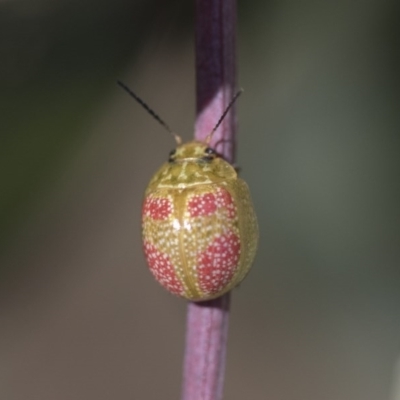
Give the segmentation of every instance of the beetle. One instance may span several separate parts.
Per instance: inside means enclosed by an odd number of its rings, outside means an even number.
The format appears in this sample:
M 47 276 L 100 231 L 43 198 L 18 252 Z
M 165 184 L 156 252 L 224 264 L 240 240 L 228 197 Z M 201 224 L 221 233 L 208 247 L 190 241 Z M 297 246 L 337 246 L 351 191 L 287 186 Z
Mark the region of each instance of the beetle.
M 238 175 L 234 167 L 213 149 L 209 145 L 212 136 L 234 102 L 241 92 L 237 93 L 228 106 L 212 131 L 204 142 L 194 141 L 182 144 L 179 136 L 173 133 L 165 122 L 145 103 L 123 83 L 118 82 L 120 86 L 139 102 L 160 123 L 174 136 L 177 143 L 177 148 L 170 152 L 168 160 L 159 169 L 151 179 L 145 191 L 142 212 L 142 232 L 144 253 L 150 270 L 157 281 L 171 293 L 192 301 L 202 301 L 216 298 L 226 293 L 238 285 L 248 273 L 256 253 L 258 242 L 258 225 L 248 186 Z

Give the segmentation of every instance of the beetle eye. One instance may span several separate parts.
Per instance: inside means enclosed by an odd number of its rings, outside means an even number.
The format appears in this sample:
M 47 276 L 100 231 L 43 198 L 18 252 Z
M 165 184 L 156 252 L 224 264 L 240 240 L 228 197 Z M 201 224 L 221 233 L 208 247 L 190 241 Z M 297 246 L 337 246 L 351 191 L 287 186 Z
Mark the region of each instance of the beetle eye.
M 202 158 L 203 161 L 210 161 L 214 160 L 217 155 L 216 151 L 214 149 L 207 147 L 204 151 L 205 155 Z
M 170 151 L 169 156 L 169 162 L 172 162 L 173 160 L 173 158 L 176 152 L 176 149 L 174 149 Z

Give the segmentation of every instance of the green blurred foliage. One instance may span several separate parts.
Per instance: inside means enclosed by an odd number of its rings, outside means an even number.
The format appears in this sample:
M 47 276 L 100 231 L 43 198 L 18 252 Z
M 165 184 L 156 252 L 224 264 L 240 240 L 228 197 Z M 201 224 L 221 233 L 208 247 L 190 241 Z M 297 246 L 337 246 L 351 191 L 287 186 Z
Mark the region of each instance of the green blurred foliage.
M 150 38 L 164 35 L 167 28 L 170 37 L 178 39 L 190 28 L 190 6 L 187 2 L 177 1 L 166 3 L 162 1 L 133 1 L 119 0 L 111 2 L 86 1 L 54 1 L 38 0 L 34 2 L 26 1 L 12 1 L 1 4 L 0 25 L 0 84 L 2 89 L 0 93 L 1 120 L 0 157 L 0 252 L 7 244 L 27 216 L 40 195 L 58 179 L 73 153 L 77 151 L 88 132 L 85 128 L 93 113 L 112 89 L 117 79 L 128 65 L 133 62 Z

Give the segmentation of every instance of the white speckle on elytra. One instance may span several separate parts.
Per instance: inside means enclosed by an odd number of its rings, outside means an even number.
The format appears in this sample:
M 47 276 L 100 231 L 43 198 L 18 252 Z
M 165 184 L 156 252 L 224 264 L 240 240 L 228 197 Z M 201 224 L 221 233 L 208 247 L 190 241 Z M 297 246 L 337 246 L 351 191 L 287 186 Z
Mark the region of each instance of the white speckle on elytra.
M 173 227 L 175 230 L 179 230 L 181 226 L 180 227 L 180 223 L 178 219 L 174 219 L 172 223 Z

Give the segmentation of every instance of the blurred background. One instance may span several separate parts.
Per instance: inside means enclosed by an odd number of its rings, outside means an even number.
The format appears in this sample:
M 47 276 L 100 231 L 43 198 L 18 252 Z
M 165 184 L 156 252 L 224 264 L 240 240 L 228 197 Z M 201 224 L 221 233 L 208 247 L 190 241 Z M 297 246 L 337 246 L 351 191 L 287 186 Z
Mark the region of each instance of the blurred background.
M 185 139 L 191 138 L 194 118 L 193 4 L 189 1 L 133 0 L 0 0 L 0 187 L 0 400 L 178 399 L 180 395 L 186 302 L 169 295 L 154 282 L 145 265 L 141 249 L 140 218 L 142 194 L 151 175 L 165 161 L 174 144 L 170 136 L 115 84 L 121 78 L 148 102 Z M 256 399 L 297 400 L 400 400 L 399 139 L 400 3 L 393 0 L 333 1 L 288 0 L 247 2 L 239 0 L 238 59 L 239 83 L 246 91 L 239 101 L 238 163 L 252 191 L 260 226 L 260 249 L 251 274 L 233 295 L 228 352 L 225 398 L 231 400 Z

